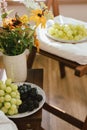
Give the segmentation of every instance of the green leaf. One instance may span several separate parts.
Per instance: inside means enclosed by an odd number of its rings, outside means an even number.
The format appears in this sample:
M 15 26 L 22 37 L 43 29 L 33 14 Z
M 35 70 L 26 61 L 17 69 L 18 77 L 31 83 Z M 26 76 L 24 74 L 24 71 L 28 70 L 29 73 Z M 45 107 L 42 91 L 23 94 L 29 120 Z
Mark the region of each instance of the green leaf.
M 4 13 L 1 15 L 2 19 L 6 18 L 12 11 L 13 13 L 13 10 L 9 10 L 11 11 L 8 11 Z
M 2 19 L 6 18 L 8 14 L 6 13 L 4 13 L 1 15 Z

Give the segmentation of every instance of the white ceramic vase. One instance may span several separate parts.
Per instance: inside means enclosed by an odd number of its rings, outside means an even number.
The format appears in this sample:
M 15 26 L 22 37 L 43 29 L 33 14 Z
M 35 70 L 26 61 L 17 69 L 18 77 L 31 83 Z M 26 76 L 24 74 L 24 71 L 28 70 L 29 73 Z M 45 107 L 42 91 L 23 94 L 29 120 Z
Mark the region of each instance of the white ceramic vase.
M 3 55 L 3 61 L 6 72 L 7 78 L 11 78 L 13 82 L 24 82 L 26 80 L 27 76 L 27 61 L 25 52 L 19 55 L 13 56 L 11 56 Z

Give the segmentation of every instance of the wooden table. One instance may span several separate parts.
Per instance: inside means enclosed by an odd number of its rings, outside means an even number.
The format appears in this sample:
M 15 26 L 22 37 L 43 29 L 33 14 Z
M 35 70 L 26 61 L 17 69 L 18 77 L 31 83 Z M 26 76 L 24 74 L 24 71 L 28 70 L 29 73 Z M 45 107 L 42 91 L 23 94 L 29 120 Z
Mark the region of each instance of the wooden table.
M 43 104 L 43 109 L 63 120 L 76 127 L 82 130 L 87 130 L 87 116 L 84 122 L 78 119 L 67 113 L 59 108 L 55 108 L 55 106 L 49 105 L 49 104 L 45 102 L 44 106 Z M 42 109 L 39 110 L 39 111 L 30 116 L 24 117 L 23 118 L 11 119 L 12 120 L 15 122 L 19 130 L 45 130 L 41 127 L 42 115 Z M 43 69 L 32 69 L 28 70 L 27 78 L 27 82 L 30 82 L 38 85 L 43 88 Z M 2 71 L 0 71 L 0 78 L 1 80 L 2 74 L 1 72 L 4 72 Z
M 39 110 L 39 111 L 30 116 L 25 117 L 21 118 L 18 118 L 10 119 L 15 122 L 18 128 L 18 130 L 43 130 L 43 128 L 41 128 L 42 114 L 42 109 Z M 30 82 L 36 84 L 42 88 L 43 88 L 43 69 L 30 69 L 29 71 L 28 69 L 27 78 L 27 82 Z M 2 72 L 4 71 L 0 71 L 0 73 L 1 77 L 0 78 L 1 79 L 3 75 L 3 73 L 1 73 Z

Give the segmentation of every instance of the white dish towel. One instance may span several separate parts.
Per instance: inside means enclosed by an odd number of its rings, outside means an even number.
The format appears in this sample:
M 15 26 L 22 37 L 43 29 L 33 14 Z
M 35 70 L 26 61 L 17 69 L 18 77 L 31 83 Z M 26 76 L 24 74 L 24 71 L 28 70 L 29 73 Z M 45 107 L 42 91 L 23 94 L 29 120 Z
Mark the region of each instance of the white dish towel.
M 1 110 L 0 113 L 0 130 L 18 130 L 18 129 L 15 123 L 8 118 Z
M 45 29 L 40 27 L 40 25 L 37 29 L 37 36 L 40 42 L 40 49 L 41 49 L 53 54 L 64 58 L 78 63 L 83 65 L 87 64 L 87 41 L 86 41 L 82 43 L 72 44 L 66 43 L 62 43 L 54 40 L 50 38 L 46 35 L 46 27 Z M 65 17 L 60 15 L 56 17 L 55 17 L 53 21 L 52 20 L 47 22 L 47 27 L 54 23 L 55 22 L 66 23 L 77 24 L 81 24 L 85 25 L 86 29 L 87 27 L 87 23 L 82 21 L 81 21 L 71 18 Z

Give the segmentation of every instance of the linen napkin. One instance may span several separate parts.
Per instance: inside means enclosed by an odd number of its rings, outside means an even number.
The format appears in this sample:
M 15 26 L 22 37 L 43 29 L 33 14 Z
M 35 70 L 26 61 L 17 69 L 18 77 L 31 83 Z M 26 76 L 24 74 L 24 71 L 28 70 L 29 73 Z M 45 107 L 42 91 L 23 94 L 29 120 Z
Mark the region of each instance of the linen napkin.
M 37 29 L 37 36 L 40 42 L 40 49 L 44 50 L 52 54 L 62 57 L 67 59 L 78 63 L 83 65 L 87 64 L 87 40 L 81 43 L 74 44 L 70 43 L 64 43 L 57 41 L 54 40 L 50 38 L 46 35 L 46 29 L 48 28 L 43 29 L 45 28 L 41 28 L 40 25 Z M 47 21 L 47 27 L 51 26 L 51 24 L 55 23 L 53 22 L 58 22 L 63 24 L 63 23 L 67 24 L 65 23 L 69 24 L 67 23 L 76 24 L 81 24 L 85 25 L 86 29 L 87 27 L 87 23 L 82 21 L 67 17 L 66 17 L 59 15 L 60 16 L 56 16 L 53 20 L 54 21 L 50 20 L 52 21 Z
M 15 123 L 8 118 L 1 110 L 0 113 L 0 130 L 18 130 L 18 129 Z

